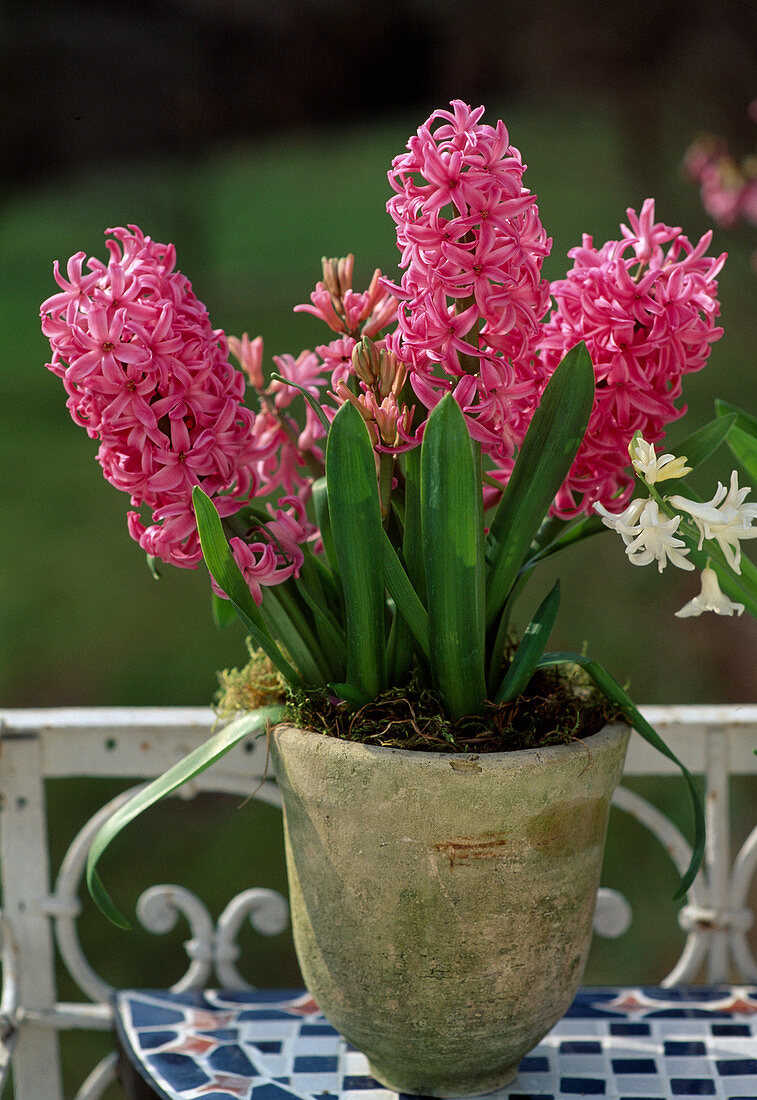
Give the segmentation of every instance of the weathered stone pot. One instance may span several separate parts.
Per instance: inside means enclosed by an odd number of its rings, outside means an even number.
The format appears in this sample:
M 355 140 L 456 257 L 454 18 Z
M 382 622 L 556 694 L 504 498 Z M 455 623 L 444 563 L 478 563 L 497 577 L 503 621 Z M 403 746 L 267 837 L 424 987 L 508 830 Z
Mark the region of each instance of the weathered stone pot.
M 295 944 L 305 983 L 329 1021 L 368 1058 L 373 1076 L 395 1091 L 446 1097 L 483 1093 L 505 1086 L 514 1077 L 520 1060 L 564 1014 L 580 983 L 588 950 L 611 796 L 621 774 L 628 737 L 627 727 L 613 724 L 585 740 L 565 746 L 475 756 L 371 747 L 281 725 L 272 732 L 272 754 L 283 797 L 288 870 Z

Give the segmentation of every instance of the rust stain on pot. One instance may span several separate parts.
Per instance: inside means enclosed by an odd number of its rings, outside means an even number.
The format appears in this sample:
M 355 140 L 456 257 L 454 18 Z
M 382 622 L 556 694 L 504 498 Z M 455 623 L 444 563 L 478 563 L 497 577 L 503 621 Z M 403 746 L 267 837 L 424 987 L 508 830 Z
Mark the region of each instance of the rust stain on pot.
M 450 767 L 457 772 L 480 773 L 483 771 L 481 765 L 477 763 L 478 757 L 474 756 L 469 759 L 456 759 L 450 760 Z
M 453 837 L 448 840 L 433 844 L 434 850 L 447 855 L 451 870 L 460 864 L 466 864 L 476 860 L 497 858 L 503 854 L 502 850 L 508 843 L 508 836 L 503 833 L 485 833 L 478 836 L 467 836 Z
M 476 835 L 453 836 L 432 845 L 433 850 L 448 858 L 450 870 L 460 866 L 471 866 L 476 861 L 498 859 L 510 862 L 522 860 L 529 853 L 540 853 L 550 859 L 570 857 L 578 851 L 601 844 L 605 834 L 608 806 L 606 799 L 591 799 L 571 802 L 534 816 L 527 824 L 526 828 L 518 833 L 488 832 Z

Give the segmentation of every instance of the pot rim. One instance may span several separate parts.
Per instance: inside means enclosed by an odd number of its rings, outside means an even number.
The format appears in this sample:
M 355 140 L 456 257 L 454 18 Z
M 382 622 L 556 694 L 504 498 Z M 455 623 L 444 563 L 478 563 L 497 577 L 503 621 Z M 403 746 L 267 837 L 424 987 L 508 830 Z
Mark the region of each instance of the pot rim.
M 507 761 L 515 765 L 537 760 L 541 763 L 554 762 L 562 756 L 570 756 L 583 751 L 587 744 L 597 749 L 602 749 L 620 739 L 629 737 L 632 729 L 629 723 L 616 720 L 605 724 L 600 730 L 584 738 L 576 738 L 570 742 L 547 746 L 498 752 L 446 752 L 375 745 L 360 741 L 336 737 L 318 730 L 299 726 L 287 721 L 282 721 L 271 727 L 271 735 L 288 730 L 301 735 L 323 738 L 325 743 L 331 742 L 342 747 L 344 752 L 359 751 L 378 757 L 413 757 L 430 762 L 437 760 L 443 763 L 457 762 L 480 764 L 488 760 L 493 764 Z

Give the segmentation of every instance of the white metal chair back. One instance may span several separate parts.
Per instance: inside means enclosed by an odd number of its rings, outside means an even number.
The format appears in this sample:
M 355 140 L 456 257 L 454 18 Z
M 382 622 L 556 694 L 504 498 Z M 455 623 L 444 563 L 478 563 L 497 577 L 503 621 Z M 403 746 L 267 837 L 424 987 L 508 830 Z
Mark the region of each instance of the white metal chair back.
M 160 773 L 206 738 L 215 720 L 207 709 L 133 709 L 0 710 L 0 871 L 4 903 L 0 918 L 3 980 L 0 1001 L 0 1087 L 6 1079 L 12 1056 L 14 1100 L 64 1100 L 57 1039 L 61 1029 L 111 1028 L 110 985 L 91 968 L 78 936 L 79 888 L 89 846 L 100 825 L 129 791 L 101 809 L 82 829 L 70 847 L 51 885 L 45 779 L 91 776 L 148 779 Z M 692 982 L 701 974 L 708 983 L 757 980 L 757 966 L 747 935 L 753 921 L 748 897 L 757 864 L 757 826 L 732 861 L 730 849 L 729 777 L 757 774 L 757 706 L 743 707 L 646 707 L 643 712 L 692 771 L 705 776 L 708 843 L 706 861 L 678 918 L 687 936 L 683 954 L 662 983 L 667 986 Z M 235 967 L 237 934 L 247 917 L 263 933 L 274 934 L 287 926 L 287 903 L 270 889 L 247 889 L 234 897 L 214 923 L 201 899 L 182 886 L 153 886 L 140 897 L 137 914 L 148 931 L 165 931 L 181 913 L 190 925 L 187 970 L 172 989 L 185 990 L 214 984 L 229 989 L 249 986 Z M 251 796 L 279 806 L 279 792 L 268 771 L 265 740 L 248 739 L 191 784 L 190 794 L 201 790 Z M 650 828 L 681 872 L 687 865 L 690 849 L 681 832 L 656 807 L 622 785 L 614 803 Z M 599 935 L 619 936 L 631 922 L 628 904 L 617 891 L 601 890 L 594 924 Z M 625 776 L 677 775 L 677 768 L 637 737 L 632 737 Z M 101 1061 L 80 1087 L 74 1100 L 98 1100 L 114 1079 L 114 1054 Z M 58 1000 L 55 979 L 56 952 L 87 1000 L 67 1004 Z

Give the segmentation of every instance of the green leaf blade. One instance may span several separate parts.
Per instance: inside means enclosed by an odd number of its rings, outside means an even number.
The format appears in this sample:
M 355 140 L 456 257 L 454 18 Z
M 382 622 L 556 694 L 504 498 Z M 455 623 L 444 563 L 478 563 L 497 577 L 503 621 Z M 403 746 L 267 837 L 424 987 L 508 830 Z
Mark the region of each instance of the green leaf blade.
M 654 748 L 674 763 L 680 770 L 686 783 L 691 802 L 694 837 L 690 862 L 678 885 L 673 899 L 679 899 L 685 896 L 699 871 L 704 857 L 705 841 L 705 820 L 701 799 L 690 772 L 641 714 L 631 699 L 621 686 L 599 662 L 575 653 L 544 653 L 538 664 L 538 668 L 564 664 L 574 664 L 584 669 L 607 699 L 616 706 L 633 728 Z
M 486 699 L 483 588 L 483 525 L 480 476 L 477 471 L 473 445 L 461 410 L 450 394 L 446 395 L 431 412 L 425 429 L 420 458 L 421 518 L 425 556 L 425 570 L 432 679 L 450 715 L 455 717 L 480 712 Z
M 325 413 L 322 407 L 319 403 L 307 389 L 276 372 L 271 372 L 271 379 L 284 384 L 300 392 L 315 413 L 325 432 L 328 433 L 330 425 Z
M 338 584 L 338 567 L 331 526 L 326 479 L 322 477 L 314 481 L 312 487 L 312 498 L 316 521 L 319 528 L 324 549 L 325 557 L 336 584 Z
M 100 858 L 117 835 L 135 818 L 202 772 L 246 737 L 263 732 L 269 723 L 281 721 L 285 710 L 284 706 L 271 706 L 249 713 L 227 725 L 156 779 L 146 785 L 116 811 L 99 830 L 89 850 L 86 871 L 87 884 L 93 899 L 104 914 L 116 925 L 128 930 L 131 926 L 116 907 L 104 886 L 97 869 Z
M 384 571 L 387 590 L 394 600 L 398 611 L 410 629 L 424 656 L 429 659 L 429 637 L 428 614 L 410 581 L 389 537 L 384 533 L 383 545 L 384 551 Z
M 347 681 L 366 697 L 373 699 L 386 685 L 386 657 L 383 531 L 373 447 L 364 421 L 355 407 L 347 401 L 334 416 L 326 444 L 326 476 L 332 540 L 344 596 L 347 639 Z
M 570 523 L 566 523 L 563 530 L 553 539 L 537 551 L 525 564 L 525 569 L 530 569 L 543 560 L 581 541 L 608 530 L 598 515 L 590 514 Z
M 497 704 L 507 703 L 521 694 L 528 684 L 536 670 L 555 622 L 559 608 L 560 596 L 559 581 L 556 581 L 553 587 L 540 605 L 525 632 L 495 698 Z
M 213 503 L 198 485 L 194 487 L 192 498 L 204 560 L 211 575 L 233 604 L 241 621 L 257 646 L 262 649 L 289 683 L 294 686 L 302 686 L 302 678 L 299 673 L 284 656 L 276 642 L 272 637 L 252 596 L 242 573 L 234 559 L 224 533 L 220 517 Z
M 238 617 L 234 606 L 231 601 L 218 596 L 215 592 L 211 592 L 211 610 L 214 623 L 218 629 L 224 629 L 237 621 Z
M 309 686 L 322 687 L 335 675 L 312 628 L 306 602 L 301 597 L 304 585 L 297 585 L 291 578 L 281 584 L 264 587 L 261 612 L 270 634 L 280 642 L 291 657 L 302 677 Z
M 491 524 L 488 555 L 490 566 L 487 597 L 487 628 L 497 618 L 527 554 L 532 541 L 570 469 L 587 427 L 594 397 L 594 370 L 585 344 L 580 343 L 568 352 L 549 380 L 522 445 L 511 476 Z
M 757 485 L 757 420 L 752 415 L 737 407 L 718 399 L 716 406 L 718 416 L 725 418 L 732 416 L 736 419 L 728 434 L 727 443 L 732 453 L 754 485 Z
M 724 412 L 683 439 L 675 448 L 676 455 L 686 456 L 686 465 L 694 469 L 712 455 L 723 442 L 728 439 L 730 433 L 738 418 L 735 412 L 729 414 Z

